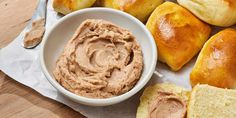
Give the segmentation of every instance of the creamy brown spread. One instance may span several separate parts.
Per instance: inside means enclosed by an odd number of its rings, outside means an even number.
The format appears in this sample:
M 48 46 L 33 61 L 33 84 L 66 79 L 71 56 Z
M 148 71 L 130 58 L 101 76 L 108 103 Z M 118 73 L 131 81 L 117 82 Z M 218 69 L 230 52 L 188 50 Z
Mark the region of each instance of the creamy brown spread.
M 179 97 L 172 93 L 165 92 L 159 91 L 158 92 L 157 98 L 152 101 L 149 105 L 149 118 L 184 118 L 186 114 L 187 110 L 186 109 L 186 102 L 184 101 Z
M 136 83 L 139 80 L 143 66 L 143 59 L 140 45 L 136 41 L 135 37 L 127 30 L 119 27 L 109 22 L 103 20 L 89 19 L 81 24 L 72 38 L 65 47 L 64 51 L 57 61 L 56 66 L 54 73 L 55 78 L 63 87 L 72 92 L 79 95 L 92 98 L 107 98 L 119 95 L 124 93 L 130 90 Z
M 30 31 L 25 34 L 24 41 L 24 47 L 26 48 L 30 48 L 34 47 L 40 43 L 42 39 L 42 37 L 45 31 L 45 20 L 46 19 L 43 18 L 39 19 L 35 21 L 32 22 L 32 27 Z

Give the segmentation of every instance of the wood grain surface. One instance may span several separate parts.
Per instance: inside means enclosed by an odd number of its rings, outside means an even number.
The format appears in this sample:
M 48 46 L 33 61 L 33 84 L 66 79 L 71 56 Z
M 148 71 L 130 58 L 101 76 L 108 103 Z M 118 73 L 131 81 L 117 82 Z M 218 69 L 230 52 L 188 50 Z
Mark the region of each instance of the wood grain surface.
M 35 91 L 17 82 L 10 78 L 1 71 L 0 72 L 0 118 L 58 118 L 85 118 L 81 114 L 64 105 L 53 100 L 47 98 L 41 95 Z M 0 48 L 2 48 L 10 43 L 23 29 L 30 19 L 36 7 L 37 0 L 0 0 Z

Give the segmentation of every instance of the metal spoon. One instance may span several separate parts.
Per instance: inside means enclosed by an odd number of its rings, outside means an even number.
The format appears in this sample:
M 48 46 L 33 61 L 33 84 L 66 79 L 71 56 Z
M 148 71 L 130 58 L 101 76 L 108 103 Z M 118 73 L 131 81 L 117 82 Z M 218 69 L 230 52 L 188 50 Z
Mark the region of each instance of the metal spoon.
M 30 32 L 35 29 L 33 29 L 35 25 L 32 24 L 42 19 L 45 19 L 41 22 L 43 22 L 43 26 L 42 26 L 44 29 L 46 22 L 45 23 L 46 19 L 46 8 L 47 0 L 39 0 L 38 3 L 38 5 L 35 12 L 34 13 L 29 23 L 22 32 L 24 35 L 23 39 L 22 40 L 22 46 L 27 49 L 32 49 L 36 47 L 41 41 L 43 36 L 43 33 L 41 39 L 39 40 L 35 43 L 31 45 L 24 45 L 24 43 L 26 35 L 30 33 Z M 43 32 L 44 34 L 44 31 Z

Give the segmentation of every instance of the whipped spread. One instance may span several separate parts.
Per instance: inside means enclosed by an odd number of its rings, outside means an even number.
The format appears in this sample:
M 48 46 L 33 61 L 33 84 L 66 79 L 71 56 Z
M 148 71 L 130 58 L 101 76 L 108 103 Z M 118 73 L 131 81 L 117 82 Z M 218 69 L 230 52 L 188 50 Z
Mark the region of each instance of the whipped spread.
M 45 31 L 45 18 L 41 18 L 32 22 L 32 26 L 29 32 L 26 32 L 24 39 L 24 42 L 23 43 L 25 48 L 31 48 L 36 46 L 41 42 L 43 35 Z
M 172 93 L 165 92 L 159 91 L 158 90 L 158 94 L 156 98 L 149 104 L 149 110 L 148 114 L 149 118 L 184 118 L 186 114 L 187 110 L 186 106 L 186 102 L 184 101 L 179 97 Z
M 127 30 L 119 27 L 107 21 L 94 19 L 88 19 L 82 23 L 76 31 L 72 38 L 65 47 L 63 52 L 56 62 L 56 66 L 53 73 L 55 78 L 63 87 L 72 92 L 78 95 L 91 98 L 107 98 L 119 95 L 124 93 L 130 90 L 136 83 L 139 79 L 143 68 L 143 60 L 141 48 L 139 44 L 136 41 L 135 37 Z

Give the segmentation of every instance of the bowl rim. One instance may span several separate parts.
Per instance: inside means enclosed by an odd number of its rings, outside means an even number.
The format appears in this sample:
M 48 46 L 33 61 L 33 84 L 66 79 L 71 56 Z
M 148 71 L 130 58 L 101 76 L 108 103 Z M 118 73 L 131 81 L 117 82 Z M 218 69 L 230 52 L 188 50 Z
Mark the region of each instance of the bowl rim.
M 93 7 L 95 8 L 87 8 L 73 12 L 67 15 L 60 19 L 54 24 L 53 25 L 45 35 L 42 42 L 40 50 L 40 62 L 41 68 L 46 78 L 51 84 L 54 88 L 55 88 L 61 93 L 77 102 L 88 105 L 93 106 L 104 106 L 111 105 L 117 103 L 118 103 L 127 99 L 134 95 L 144 87 L 151 78 L 155 70 L 157 61 L 157 50 L 155 41 L 152 35 L 143 23 L 134 17 L 127 13 L 117 10 L 109 8 L 99 8 Z M 129 19 L 133 22 L 136 22 L 137 25 L 143 29 L 148 38 L 148 39 L 145 40 L 149 40 L 151 44 L 152 53 L 153 57 L 151 64 L 152 66 L 149 68 L 147 68 L 147 74 L 145 75 L 141 74 L 140 79 L 143 75 L 142 79 L 138 80 L 138 81 L 134 87 L 125 93 L 124 93 L 120 95 L 109 98 L 100 98 L 102 99 L 96 98 L 89 98 L 78 95 L 71 92 L 67 90 L 56 81 L 49 73 L 46 67 L 44 58 L 45 46 L 48 40 L 50 35 L 55 28 L 63 22 L 72 17 L 88 12 L 94 12 L 92 11 L 101 12 L 110 12 L 116 14 L 117 14 L 123 17 L 127 17 Z

